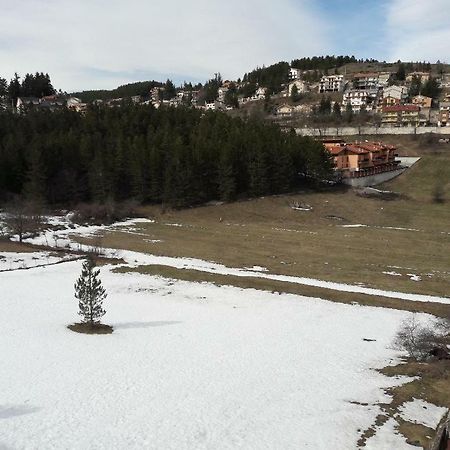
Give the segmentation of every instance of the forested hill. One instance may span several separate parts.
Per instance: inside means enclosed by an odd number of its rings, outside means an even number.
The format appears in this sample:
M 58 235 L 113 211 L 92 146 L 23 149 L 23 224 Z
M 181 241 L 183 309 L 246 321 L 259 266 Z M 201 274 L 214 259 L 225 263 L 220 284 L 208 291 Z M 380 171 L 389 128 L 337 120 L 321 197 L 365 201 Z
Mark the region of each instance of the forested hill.
M 23 116 L 6 112 L 0 113 L 0 197 L 4 200 L 14 194 L 23 196 L 35 202 L 68 206 L 78 202 L 135 199 L 143 202 L 162 203 L 177 207 L 183 207 L 202 203 L 212 200 L 232 200 L 240 197 L 282 193 L 296 189 L 312 178 L 322 179 L 331 177 L 333 166 L 329 155 L 320 143 L 281 131 L 278 127 L 255 121 L 245 121 L 215 112 L 206 113 L 193 109 L 160 107 L 124 105 L 120 108 L 91 108 L 84 116 L 67 110 L 51 113 L 32 111 Z
M 81 99 L 83 102 L 90 103 L 96 100 L 106 100 L 114 98 L 128 98 L 134 96 L 140 96 L 144 97 L 148 96 L 151 89 L 155 87 L 162 87 L 164 83 L 152 80 L 152 81 L 137 82 L 123 85 L 111 90 L 91 90 L 72 93 L 71 95 Z

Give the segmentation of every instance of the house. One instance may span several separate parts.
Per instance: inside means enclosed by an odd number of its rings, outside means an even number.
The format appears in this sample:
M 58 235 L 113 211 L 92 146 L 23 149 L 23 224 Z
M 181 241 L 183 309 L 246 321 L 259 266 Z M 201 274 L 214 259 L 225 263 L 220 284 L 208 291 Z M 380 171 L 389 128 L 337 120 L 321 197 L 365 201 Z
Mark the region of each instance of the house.
M 294 68 L 290 68 L 289 75 L 289 79 L 292 80 L 297 80 L 301 78 L 302 71 L 299 69 Z
M 276 108 L 275 114 L 279 117 L 291 117 L 294 111 L 294 107 L 290 105 L 286 104 L 282 104 Z
M 319 90 L 320 93 L 333 92 L 342 92 L 345 86 L 344 75 L 332 75 L 330 76 L 323 76 L 320 81 Z
M 335 166 L 335 170 L 344 178 L 357 178 L 395 170 L 397 169 L 400 162 L 396 160 L 396 147 L 387 145 L 377 142 L 362 142 L 348 143 L 339 139 L 326 139 L 322 141 L 326 149 L 329 151 L 333 158 Z
M 401 103 L 405 102 L 408 96 L 408 90 L 405 86 L 401 86 L 393 85 L 383 89 L 383 100 L 389 98 L 394 99 L 392 100 L 397 100 L 399 101 L 394 103 Z
M 354 89 L 359 90 L 372 90 L 380 88 L 379 79 L 379 74 L 376 72 L 363 72 L 359 73 L 355 73 L 352 80 Z
M 344 107 L 350 104 L 353 112 L 358 113 L 362 110 L 370 111 L 373 110 L 377 103 L 378 95 L 378 90 L 350 90 L 345 92 L 343 98 L 343 103 Z
M 258 100 L 262 100 L 265 99 L 266 94 L 267 90 L 267 88 L 263 87 L 258 87 L 258 88 L 255 93 L 254 97 Z
M 79 98 L 73 97 L 69 97 L 66 102 L 66 105 L 69 110 L 72 110 L 79 113 L 84 113 L 86 112 L 88 107 L 87 103 L 83 103 Z
M 425 96 L 421 95 L 417 95 L 419 96 L 416 96 L 411 99 L 411 103 L 415 105 L 418 105 L 421 109 L 425 108 L 430 109 L 432 106 L 432 98 Z
M 218 97 L 217 97 L 219 102 L 224 102 L 226 94 L 230 88 L 224 87 L 223 86 L 218 89 Z
M 411 83 L 412 81 L 415 77 L 420 79 L 422 83 L 426 82 L 430 79 L 431 75 L 429 72 L 412 72 L 407 75 L 406 80 L 407 83 Z
M 441 126 L 450 126 L 450 101 L 445 101 L 440 103 L 439 108 L 439 116 L 438 125 Z
M 288 89 L 288 96 L 290 97 L 292 94 L 292 89 L 296 86 L 298 94 L 299 93 L 304 93 L 308 91 L 308 87 L 306 83 L 305 82 L 300 80 L 297 80 L 290 83 L 289 82 Z
M 36 97 L 19 97 L 16 102 L 15 109 L 18 114 L 25 112 L 27 108 L 28 109 L 33 107 L 37 107 L 40 103 L 40 99 Z
M 53 111 L 60 110 L 66 107 L 66 101 L 64 98 L 53 95 L 40 98 L 32 97 L 19 97 L 16 102 L 16 112 L 20 114 L 26 112 L 27 109 L 45 110 L 53 112 Z
M 378 76 L 378 85 L 383 88 L 387 87 L 393 76 L 393 74 L 389 72 L 380 72 Z
M 407 104 L 409 105 L 404 105 L 384 106 L 382 109 L 382 125 L 389 126 L 394 126 L 398 127 L 405 126 L 418 126 L 420 123 L 420 107 L 416 105 Z
M 160 99 L 161 95 L 160 96 L 161 91 L 165 91 L 163 87 L 155 87 L 150 90 L 150 99 L 151 99 L 153 103 L 157 103 Z

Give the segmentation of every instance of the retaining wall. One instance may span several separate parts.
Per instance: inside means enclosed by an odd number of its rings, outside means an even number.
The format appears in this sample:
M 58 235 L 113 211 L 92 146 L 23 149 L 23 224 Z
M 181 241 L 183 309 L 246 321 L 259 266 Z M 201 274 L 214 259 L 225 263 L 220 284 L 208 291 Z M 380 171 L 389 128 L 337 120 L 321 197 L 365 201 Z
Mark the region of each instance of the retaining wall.
M 305 136 L 312 136 L 316 137 L 325 136 L 345 136 L 368 135 L 420 135 L 430 133 L 442 135 L 450 135 L 450 127 L 374 127 L 363 126 L 359 127 L 333 127 L 323 128 L 319 127 L 313 128 L 296 128 L 295 130 L 297 134 Z

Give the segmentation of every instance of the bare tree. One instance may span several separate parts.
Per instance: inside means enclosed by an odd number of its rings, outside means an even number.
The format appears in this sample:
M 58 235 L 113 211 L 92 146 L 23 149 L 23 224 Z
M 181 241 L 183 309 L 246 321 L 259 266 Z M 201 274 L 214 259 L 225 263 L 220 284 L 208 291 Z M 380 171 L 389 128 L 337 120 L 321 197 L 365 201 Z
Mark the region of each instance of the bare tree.
M 6 206 L 5 211 L 4 221 L 10 234 L 15 234 L 19 237 L 19 242 L 22 242 L 25 235 L 29 233 L 34 233 L 38 231 L 42 223 L 42 219 L 40 211 L 32 203 L 23 201 L 22 199 L 17 199 Z
M 402 324 L 394 339 L 393 347 L 397 349 L 406 351 L 410 357 L 418 360 L 422 360 L 430 356 L 432 350 L 442 345 L 445 334 L 442 327 L 438 326 L 442 321 L 435 321 L 437 322 L 424 326 L 417 318 L 416 314 L 413 314 L 410 318 L 405 320 Z M 441 326 L 447 325 L 447 333 L 450 329 L 448 321 L 443 321 Z

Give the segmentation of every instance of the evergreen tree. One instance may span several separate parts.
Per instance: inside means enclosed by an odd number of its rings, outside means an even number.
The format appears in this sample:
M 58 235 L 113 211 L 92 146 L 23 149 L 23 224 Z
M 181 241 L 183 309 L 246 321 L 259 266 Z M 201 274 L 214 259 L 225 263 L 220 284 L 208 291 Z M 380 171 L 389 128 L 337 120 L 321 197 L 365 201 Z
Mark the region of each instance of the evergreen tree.
M 412 97 L 419 95 L 421 93 L 422 85 L 421 78 L 415 75 L 412 78 L 411 85 L 409 89 L 409 96 Z
M 176 95 L 176 88 L 173 82 L 169 79 L 168 78 L 164 86 L 163 97 L 163 99 L 168 100 L 169 100 L 175 97 Z
M 404 81 L 406 78 L 406 69 L 404 64 L 400 62 L 399 65 L 396 75 L 397 80 L 402 81 Z
M 333 115 L 334 115 L 336 119 L 340 119 L 342 114 L 341 113 L 341 108 L 340 103 L 336 101 L 333 106 Z
M 438 98 L 441 92 L 441 90 L 440 86 L 438 82 L 435 78 L 431 77 L 430 77 L 428 81 L 424 83 L 422 90 L 422 94 L 425 96 L 432 97 L 430 98 L 436 99 Z
M 4 78 L 0 77 L 0 98 L 4 97 L 7 95 L 8 91 L 8 87 L 7 80 Z
M 331 112 L 331 101 L 329 97 L 322 97 L 322 98 L 319 105 L 318 113 L 321 115 L 329 115 Z
M 8 93 L 10 98 L 14 103 L 15 104 L 17 100 L 17 98 L 21 96 L 21 86 L 20 79 L 17 73 L 15 73 L 14 77 L 10 82 L 8 89 Z
M 346 106 L 345 115 L 345 119 L 348 123 L 352 122 L 354 113 L 353 112 L 352 106 L 350 102 L 348 102 Z
M 300 95 L 296 84 L 294 84 L 291 90 L 291 100 L 294 102 L 298 102 L 300 99 Z
M 84 323 L 88 323 L 92 325 L 99 322 L 106 312 L 103 308 L 103 302 L 107 296 L 106 292 L 99 278 L 100 271 L 96 267 L 95 260 L 89 256 L 83 264 L 81 274 L 74 286 L 75 290 L 75 296 L 79 302 L 79 314 L 82 318 Z

